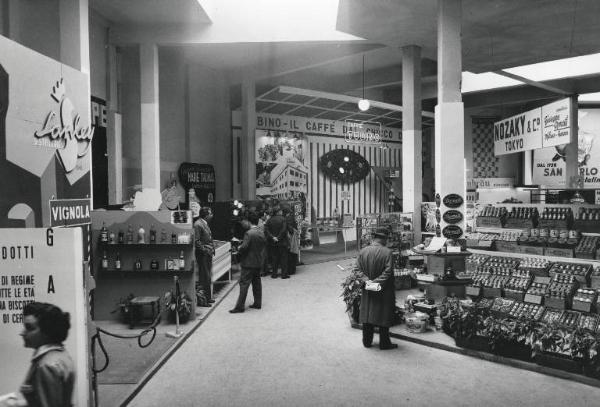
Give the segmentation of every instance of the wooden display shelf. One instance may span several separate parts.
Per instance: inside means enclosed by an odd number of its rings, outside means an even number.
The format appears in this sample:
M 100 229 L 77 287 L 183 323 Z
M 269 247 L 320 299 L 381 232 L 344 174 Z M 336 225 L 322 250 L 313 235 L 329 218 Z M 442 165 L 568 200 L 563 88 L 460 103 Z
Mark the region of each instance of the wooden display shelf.
M 192 245 L 192 242 L 188 243 L 117 243 L 99 242 L 99 247 L 105 248 L 108 247 L 120 247 L 118 248 L 126 247 L 137 248 L 154 247 L 152 248 L 161 247 L 188 247 Z

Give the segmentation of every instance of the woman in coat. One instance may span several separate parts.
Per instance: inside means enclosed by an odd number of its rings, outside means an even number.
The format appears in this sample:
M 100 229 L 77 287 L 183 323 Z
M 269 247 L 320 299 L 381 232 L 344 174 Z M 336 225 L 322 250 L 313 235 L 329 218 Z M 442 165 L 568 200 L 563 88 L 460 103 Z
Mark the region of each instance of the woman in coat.
M 363 345 L 368 348 L 372 345 L 374 326 L 378 326 L 380 339 L 379 345 L 380 349 L 392 349 L 397 348 L 397 344 L 390 343 L 389 327 L 393 325 L 395 305 L 395 293 L 392 250 L 386 247 L 388 236 L 387 228 L 378 228 L 373 234 L 373 242 L 368 246 L 362 249 L 358 255 L 357 266 L 362 275 L 362 280 L 381 284 L 381 291 L 370 291 L 363 288 L 361 299 L 359 321 L 363 326 Z

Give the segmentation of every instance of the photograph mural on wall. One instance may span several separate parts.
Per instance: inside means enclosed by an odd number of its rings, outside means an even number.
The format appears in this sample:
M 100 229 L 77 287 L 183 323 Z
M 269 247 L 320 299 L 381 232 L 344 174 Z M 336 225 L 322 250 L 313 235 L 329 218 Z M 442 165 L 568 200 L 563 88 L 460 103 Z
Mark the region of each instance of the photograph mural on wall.
M 90 124 L 89 76 L 0 36 L 0 174 L 0 189 L 3 193 L 0 198 L 0 227 L 41 227 L 50 225 L 51 218 L 50 199 L 91 198 L 90 168 L 91 144 L 94 132 Z
M 310 176 L 306 153 L 308 144 L 305 136 L 300 133 L 269 130 L 256 130 L 256 137 L 256 196 L 262 198 L 275 198 L 279 200 L 298 200 L 303 202 L 305 207 L 310 208 L 310 204 L 306 204 L 308 184 Z M 304 217 L 308 216 L 305 212 Z

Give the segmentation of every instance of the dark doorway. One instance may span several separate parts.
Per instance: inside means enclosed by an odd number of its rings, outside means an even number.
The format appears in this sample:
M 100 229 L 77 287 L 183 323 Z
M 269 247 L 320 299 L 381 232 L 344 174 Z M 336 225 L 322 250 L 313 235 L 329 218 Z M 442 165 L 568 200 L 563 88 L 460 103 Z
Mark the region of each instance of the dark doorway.
M 93 209 L 104 208 L 108 207 L 108 160 L 107 147 L 106 124 L 106 102 L 98 98 L 92 97 L 92 123 L 94 127 L 94 135 L 92 141 L 92 175 L 93 197 Z

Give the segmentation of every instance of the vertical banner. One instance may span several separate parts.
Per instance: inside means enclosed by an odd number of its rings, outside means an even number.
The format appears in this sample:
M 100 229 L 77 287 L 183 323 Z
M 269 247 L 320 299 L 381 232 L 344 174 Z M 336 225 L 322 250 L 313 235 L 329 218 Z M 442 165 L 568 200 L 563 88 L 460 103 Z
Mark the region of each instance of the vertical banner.
M 308 143 L 306 137 L 300 133 L 290 133 L 271 130 L 256 130 L 256 139 L 255 143 L 256 153 L 255 157 L 256 167 L 256 196 L 263 198 L 271 197 L 281 200 L 299 200 L 303 202 L 304 210 L 303 218 L 309 217 L 310 204 L 307 200 L 308 182 L 310 175 L 308 165 Z
M 82 233 L 80 228 L 59 228 L 55 229 L 21 228 L 19 229 L 0 229 L 0 364 L 3 368 L 3 372 L 0 376 L 0 394 L 17 391 L 24 379 L 29 367 L 33 350 L 24 347 L 20 333 L 23 329 L 22 320 L 23 306 L 34 301 L 52 303 L 70 314 L 71 328 L 64 344 L 76 366 L 76 383 L 73 401 L 74 406 L 87 406 L 89 377 L 88 364 L 88 349 L 86 325 L 87 316 L 85 310 L 83 276 Z
M 549 188 L 564 188 L 567 186 L 566 177 L 566 163 L 563 155 L 558 152 L 555 147 L 541 148 L 533 151 L 533 160 L 532 183 Z
M 585 188 L 600 188 L 600 109 L 596 108 L 583 108 L 578 110 L 578 125 L 579 129 L 578 136 L 578 152 L 579 174 L 583 179 Z
M 570 143 L 570 129 L 572 118 L 572 113 L 570 107 L 570 99 L 567 98 L 542 106 L 541 110 L 543 127 L 543 133 L 542 141 L 543 147 L 559 146 Z

